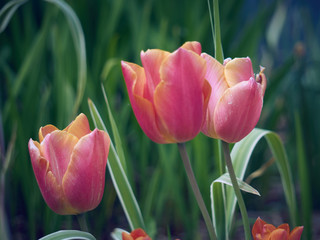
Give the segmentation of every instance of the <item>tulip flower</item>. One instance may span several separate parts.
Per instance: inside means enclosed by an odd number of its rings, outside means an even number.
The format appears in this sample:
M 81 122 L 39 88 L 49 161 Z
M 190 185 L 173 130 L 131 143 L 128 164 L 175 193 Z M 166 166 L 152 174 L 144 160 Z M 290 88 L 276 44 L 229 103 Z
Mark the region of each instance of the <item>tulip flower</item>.
M 294 228 L 290 233 L 290 229 L 288 224 L 283 224 L 277 227 L 277 228 L 271 224 L 268 224 L 258 217 L 258 218 L 253 226 L 252 231 L 253 239 L 256 240 L 300 240 L 303 229 L 303 226 L 301 226 Z
M 259 120 L 263 104 L 263 99 L 267 83 L 266 78 L 263 72 L 264 68 L 260 67 L 260 73 L 254 76 L 251 61 L 249 57 L 245 58 L 226 59 L 223 65 L 205 52 L 200 55 L 207 61 L 207 67 L 206 78 L 209 82 L 212 88 L 212 93 L 209 102 L 204 124 L 201 130 L 204 134 L 210 137 L 224 140 L 226 142 L 230 143 L 239 141 L 251 132 Z
M 84 114 L 80 114 L 68 127 L 63 130 L 58 130 L 54 125 L 48 125 L 39 129 L 39 142 L 30 139 L 28 145 L 31 161 L 36 179 L 43 197 L 50 208 L 55 212 L 62 215 L 71 214 L 77 214 L 94 209 L 100 202 L 103 196 L 105 181 L 105 172 L 110 143 L 110 139 L 107 133 L 97 129 L 90 131 L 89 123 L 87 118 Z
M 188 141 L 195 137 L 200 131 L 204 118 L 211 90 L 209 83 L 205 80 L 206 68 L 206 61 L 200 56 L 201 52 L 201 45 L 197 42 L 188 42 L 172 53 L 156 49 L 148 50 L 145 52 L 141 51 L 141 59 L 143 67 L 136 64 L 123 61 L 121 62 L 123 75 L 126 83 L 130 101 L 136 118 L 142 129 L 149 138 L 155 142 L 160 143 L 179 143 Z
M 122 232 L 122 240 L 153 240 L 140 228 L 134 230 L 130 233 Z

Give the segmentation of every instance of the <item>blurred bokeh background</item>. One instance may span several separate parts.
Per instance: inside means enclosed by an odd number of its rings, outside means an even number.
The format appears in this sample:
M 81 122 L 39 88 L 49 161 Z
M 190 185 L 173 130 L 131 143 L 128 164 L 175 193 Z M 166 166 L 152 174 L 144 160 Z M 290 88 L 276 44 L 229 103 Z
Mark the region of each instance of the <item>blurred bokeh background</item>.
M 12 239 L 35 239 L 61 229 L 80 229 L 73 216 L 58 216 L 47 207 L 41 195 L 33 173 L 26 142 L 31 138 L 38 140 L 38 129 L 49 123 L 63 129 L 79 111 L 90 117 L 87 100 L 92 98 L 108 127 L 107 112 L 101 88 L 102 83 L 108 96 L 123 142 L 128 168 L 128 176 L 142 211 L 149 233 L 158 239 L 169 234 L 184 239 L 208 239 L 202 218 L 187 181 L 176 145 L 157 145 L 147 138 L 139 127 L 131 108 L 120 66 L 120 59 L 140 64 L 140 51 L 155 48 L 173 51 L 186 41 L 195 40 L 201 43 L 204 52 L 214 55 L 214 49 L 207 1 L 179 0 L 98 0 L 94 1 L 68 0 L 67 4 L 71 7 L 72 11 L 47 1 L 14 1 L 17 7 L 7 19 L 8 10 L 2 13 L 0 20 L 0 165 L 0 222 L 5 225 Z M 299 224 L 305 226 L 303 239 L 319 239 L 320 233 L 320 147 L 320 1 L 286 0 L 229 0 L 220 2 L 220 13 L 223 49 L 225 57 L 251 57 L 255 72 L 259 72 L 259 65 L 264 66 L 268 82 L 262 115 L 257 127 L 278 132 L 284 142 L 293 174 L 298 202 Z M 270 223 L 277 225 L 290 221 L 278 171 L 273 163 L 260 178 L 251 180 L 251 185 L 258 189 L 262 196 L 244 195 L 251 223 L 259 216 Z M 105 194 L 99 207 L 87 214 L 90 232 L 99 239 L 110 239 L 110 234 L 115 227 L 130 229 L 107 171 Z M 214 160 L 213 140 L 199 134 L 196 139 L 187 144 L 196 176 L 208 208 L 210 207 L 209 186 L 218 175 Z M 255 150 L 246 175 L 256 170 L 272 157 L 266 143 L 262 141 Z M 236 214 L 232 239 L 242 239 L 241 218 Z M 4 7 L 7 1 L 0 0 L 0 8 Z

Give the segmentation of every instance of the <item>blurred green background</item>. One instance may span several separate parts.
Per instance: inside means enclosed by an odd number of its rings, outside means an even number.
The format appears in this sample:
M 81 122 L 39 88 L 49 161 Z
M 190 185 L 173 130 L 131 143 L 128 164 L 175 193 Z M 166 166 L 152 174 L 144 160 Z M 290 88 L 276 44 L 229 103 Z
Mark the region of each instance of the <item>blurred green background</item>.
M 73 12 L 47 1 L 15 1 L 23 4 L 13 12 L 12 18 L 6 18 L 8 11 L 2 13 L 0 20 L 0 156 L 1 181 L 0 186 L 0 225 L 6 225 L 11 239 L 35 239 L 61 229 L 80 229 L 74 217 L 56 215 L 46 205 L 41 195 L 33 173 L 26 142 L 31 138 L 38 140 L 37 134 L 40 127 L 50 123 L 62 129 L 80 112 L 84 112 L 90 119 L 87 98 L 93 100 L 108 126 L 107 112 L 101 88 L 102 82 L 107 93 L 124 145 L 129 178 L 142 211 L 149 233 L 160 239 L 168 234 L 183 239 L 208 239 L 205 226 L 187 181 L 176 145 L 157 145 L 145 136 L 134 117 L 128 97 L 120 66 L 120 59 L 140 64 L 140 51 L 155 48 L 173 51 L 186 41 L 193 40 L 200 42 L 204 51 L 214 56 L 214 50 L 207 1 L 175 0 L 99 0 L 93 1 L 67 0 Z M 320 239 L 320 183 L 319 179 L 320 163 L 320 78 L 320 16 L 320 3 L 313 1 L 228 0 L 220 2 L 220 13 L 223 49 L 225 57 L 250 57 L 253 62 L 254 72 L 259 72 L 259 65 L 264 66 L 268 82 L 262 115 L 258 127 L 268 129 L 279 133 L 285 145 L 293 173 L 300 217 L 299 224 L 305 226 L 303 239 Z M 277 169 L 273 164 L 258 178 L 251 181 L 252 185 L 260 191 L 261 197 L 244 194 L 251 224 L 258 216 L 275 225 L 290 221 Z M 110 176 L 107 171 L 105 194 L 99 207 L 87 214 L 90 232 L 99 239 L 110 239 L 110 234 L 116 226 L 130 230 L 112 184 Z M 214 159 L 213 140 L 200 135 L 187 144 L 196 176 L 208 208 L 210 204 L 209 187 L 218 174 Z M 271 154 L 262 141 L 255 151 L 246 175 L 256 170 L 269 160 Z M 233 239 L 243 239 L 241 221 L 238 213 L 234 223 Z M 0 8 L 6 5 L 7 1 L 0 1 Z

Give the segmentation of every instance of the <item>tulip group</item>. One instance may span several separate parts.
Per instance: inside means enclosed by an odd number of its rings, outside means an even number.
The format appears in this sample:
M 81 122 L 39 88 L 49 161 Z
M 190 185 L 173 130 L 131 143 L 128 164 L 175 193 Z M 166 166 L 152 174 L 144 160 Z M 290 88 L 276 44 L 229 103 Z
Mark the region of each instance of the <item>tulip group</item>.
M 252 231 L 253 239 L 256 240 L 300 240 L 303 229 L 303 227 L 302 226 L 294 228 L 291 232 L 288 224 L 283 224 L 277 227 L 277 228 L 271 224 L 267 224 L 266 222 L 259 218 L 258 218 L 253 226 Z
M 155 49 L 141 52 L 142 67 L 136 64 L 122 61 L 122 69 L 132 107 L 138 122 L 145 133 L 150 139 L 158 143 L 176 143 L 188 141 L 195 137 L 200 130 L 207 136 L 220 139 L 230 143 L 239 141 L 252 131 L 260 117 L 266 85 L 266 78 L 261 67 L 260 74 L 254 75 L 250 58 L 244 58 L 226 59 L 224 64 L 220 64 L 217 60 L 205 53 L 201 53 L 201 45 L 197 42 L 188 42 L 173 53 Z
M 260 73 L 255 76 L 254 75 L 250 58 L 244 58 L 226 59 L 223 64 L 204 52 L 201 56 L 207 61 L 207 69 L 206 78 L 209 82 L 212 88 L 212 92 L 208 106 L 205 121 L 201 131 L 206 135 L 213 138 L 218 138 L 230 143 L 239 141 L 251 132 L 259 120 L 262 108 L 264 94 L 266 87 L 266 78 L 261 67 Z
M 136 64 L 123 61 L 121 63 L 123 73 L 132 107 L 138 122 L 145 133 L 150 139 L 158 143 L 174 143 L 185 142 L 195 137 L 200 131 L 204 118 L 207 107 L 208 100 L 211 92 L 211 87 L 205 79 L 206 69 L 206 62 L 201 56 L 201 45 L 197 42 L 188 42 L 172 53 L 156 49 L 141 52 L 141 59 L 143 68 Z
M 97 129 L 90 131 L 89 123 L 87 118 L 84 114 L 80 114 L 68 127 L 63 130 L 59 130 L 51 124 L 39 129 L 39 142 L 30 139 L 28 145 L 29 151 L 34 172 L 41 192 L 48 206 L 55 212 L 62 215 L 69 214 L 77 214 L 94 209 L 100 202 L 103 196 L 105 181 L 105 172 L 110 143 L 110 139 L 107 133 Z

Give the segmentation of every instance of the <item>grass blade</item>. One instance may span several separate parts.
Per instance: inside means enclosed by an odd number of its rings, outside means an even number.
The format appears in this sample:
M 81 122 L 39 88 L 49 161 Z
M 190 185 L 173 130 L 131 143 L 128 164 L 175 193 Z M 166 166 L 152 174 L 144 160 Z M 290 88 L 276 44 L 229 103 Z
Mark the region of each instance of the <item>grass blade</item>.
M 1 19 L 2 15 L 6 13 L 6 11 L 8 11 L 6 15 L 2 18 L 5 18 L 1 21 L 0 22 L 0 34 L 4 31 L 10 21 L 10 20 L 17 9 L 22 5 L 28 1 L 26 0 L 15 0 L 8 2 L 0 11 L 0 17 Z
M 87 77 L 87 68 L 86 55 L 85 40 L 83 31 L 79 20 L 72 8 L 65 2 L 61 0 L 44 0 L 51 3 L 57 6 L 65 15 L 69 24 L 75 46 L 77 56 L 78 66 L 78 79 L 77 94 L 73 110 L 73 117 L 76 116 L 78 110 L 82 100 L 84 94 Z
M 229 233 L 226 227 L 226 204 L 225 185 L 216 183 L 218 184 L 211 184 L 210 189 L 211 208 L 212 212 L 213 223 L 217 232 L 218 239 L 224 239 L 229 240 Z M 219 175 L 223 175 L 226 170 L 225 162 L 222 150 L 222 144 L 221 140 L 217 139 L 213 139 L 214 143 L 214 158 L 219 170 Z
M 302 210 L 301 208 L 302 220 L 302 224 L 305 228 L 303 234 L 306 239 L 312 239 L 311 235 L 312 233 L 312 222 L 311 224 L 312 217 L 311 213 L 312 209 L 312 205 L 310 189 L 310 185 L 309 174 L 310 172 L 307 166 L 307 162 L 304 144 L 303 132 L 302 130 L 300 117 L 298 113 L 299 112 L 295 112 L 295 123 L 296 139 L 298 162 L 298 170 L 301 194 L 301 202 Z
M 145 229 L 145 227 L 141 212 L 128 180 L 126 176 L 121 163 L 118 154 L 111 140 L 109 155 L 107 164 L 115 188 L 119 199 L 122 205 L 123 209 L 125 213 L 131 229 L 132 230 L 139 228 Z M 100 115 L 93 102 L 89 98 L 88 102 L 91 115 L 93 120 L 96 127 L 107 132 L 105 125 L 102 120 Z
M 101 86 L 106 105 L 107 105 L 108 113 L 111 126 L 113 135 L 115 142 L 116 151 L 117 151 L 120 161 L 125 172 L 126 173 L 127 173 L 127 169 L 125 159 L 124 151 L 122 145 L 122 143 L 118 129 L 111 110 L 103 84 L 101 84 Z
M 216 230 L 217 236 L 217 238 L 222 240 L 227 239 L 228 239 L 228 233 L 226 227 L 226 218 L 225 203 L 225 199 L 223 195 L 223 184 L 222 184 L 218 182 L 214 184 L 214 182 L 213 182 L 210 187 L 211 204 L 212 214 L 213 223 Z

